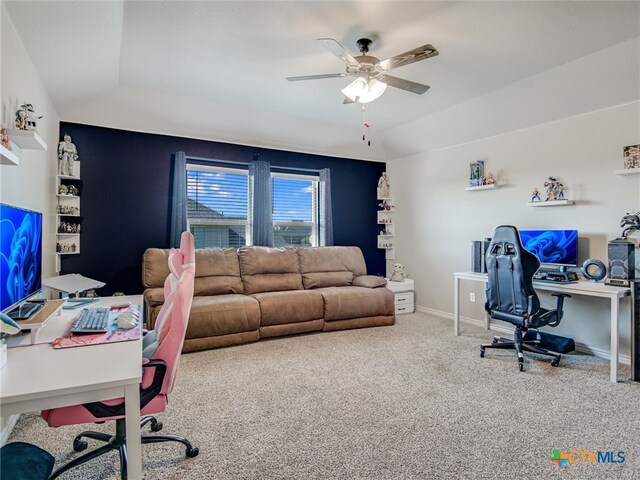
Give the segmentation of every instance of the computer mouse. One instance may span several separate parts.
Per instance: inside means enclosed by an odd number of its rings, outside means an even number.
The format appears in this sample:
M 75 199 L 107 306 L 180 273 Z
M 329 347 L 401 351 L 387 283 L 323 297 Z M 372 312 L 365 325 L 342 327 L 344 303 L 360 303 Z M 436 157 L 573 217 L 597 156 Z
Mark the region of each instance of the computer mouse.
M 118 328 L 123 329 L 129 329 L 133 328 L 138 325 L 138 315 L 136 315 L 131 312 L 124 312 L 118 316 L 115 322 Z

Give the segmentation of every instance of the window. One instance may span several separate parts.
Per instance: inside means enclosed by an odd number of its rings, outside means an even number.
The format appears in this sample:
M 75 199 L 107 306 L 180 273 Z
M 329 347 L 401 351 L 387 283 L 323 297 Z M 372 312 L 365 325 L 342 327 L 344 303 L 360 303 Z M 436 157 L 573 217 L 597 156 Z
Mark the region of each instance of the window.
M 301 175 L 286 174 L 271 172 L 274 233 L 274 246 L 278 247 L 285 246 L 318 246 L 318 177 Z
M 196 248 L 211 247 L 231 247 L 236 248 L 249 243 L 250 235 L 248 217 L 248 174 L 246 170 L 220 167 L 187 164 L 187 219 L 189 231 L 194 235 Z

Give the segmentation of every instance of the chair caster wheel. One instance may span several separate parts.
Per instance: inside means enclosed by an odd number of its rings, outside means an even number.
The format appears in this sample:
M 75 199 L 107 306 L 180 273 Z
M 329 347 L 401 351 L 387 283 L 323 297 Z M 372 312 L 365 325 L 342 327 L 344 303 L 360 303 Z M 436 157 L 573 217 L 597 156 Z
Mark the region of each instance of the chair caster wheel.
M 73 450 L 76 452 L 80 452 L 86 450 L 88 446 L 88 442 L 82 440 L 78 438 L 75 438 L 73 442 Z
M 524 371 L 524 367 L 523 363 L 519 363 L 519 369 L 522 373 Z
M 150 429 L 152 432 L 156 432 L 160 431 L 163 427 L 163 423 L 154 419 L 150 421 Z
M 480 352 L 480 357 L 483 358 L 484 358 L 485 352 L 485 348 L 483 347 L 481 347 Z
M 196 457 L 199 453 L 199 451 L 198 447 L 189 447 L 191 448 L 187 448 L 185 454 L 187 458 L 192 458 Z
M 551 364 L 553 368 L 554 367 L 558 367 L 559 365 L 559 360 L 553 360 Z
M 498 343 L 498 339 L 494 337 L 492 341 L 492 344 L 496 344 Z

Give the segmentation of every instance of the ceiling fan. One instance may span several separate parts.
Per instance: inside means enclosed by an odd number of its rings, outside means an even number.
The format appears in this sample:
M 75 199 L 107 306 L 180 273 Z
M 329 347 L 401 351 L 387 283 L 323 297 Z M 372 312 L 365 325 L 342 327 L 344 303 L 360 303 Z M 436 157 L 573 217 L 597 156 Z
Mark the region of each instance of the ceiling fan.
M 367 38 L 361 38 L 357 42 L 361 55 L 354 57 L 341 46 L 334 38 L 319 38 L 318 41 L 328 50 L 346 63 L 346 73 L 340 73 L 287 77 L 287 81 L 295 81 L 334 78 L 349 77 L 357 78 L 341 91 L 345 96 L 344 103 L 353 103 L 357 101 L 361 103 L 367 103 L 379 97 L 390 86 L 418 94 L 424 94 L 430 87 L 426 85 L 393 76 L 388 74 L 389 70 L 417 62 L 438 55 L 438 51 L 430 44 L 424 45 L 382 61 L 368 54 L 369 48 L 373 42 Z

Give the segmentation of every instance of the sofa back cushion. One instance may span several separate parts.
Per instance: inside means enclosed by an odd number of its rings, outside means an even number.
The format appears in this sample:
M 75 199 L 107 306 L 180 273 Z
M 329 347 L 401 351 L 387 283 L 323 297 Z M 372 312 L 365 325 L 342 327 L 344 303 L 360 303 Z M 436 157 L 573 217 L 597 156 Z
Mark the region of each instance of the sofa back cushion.
M 244 294 L 244 287 L 240 277 L 240 270 L 237 252 L 232 248 L 204 248 L 195 250 L 196 264 L 194 291 L 194 295 Z M 142 275 L 145 288 L 162 287 L 169 273 L 168 262 L 169 249 L 148 248 L 144 253 Z
M 354 277 L 366 274 L 366 266 L 362 252 L 358 247 L 335 246 L 331 247 L 320 247 L 298 248 L 303 285 L 305 289 L 339 286 L 347 286 L 352 284 Z
M 243 246 L 238 251 L 242 280 L 246 294 L 274 291 L 303 290 L 302 279 L 299 268 L 299 260 L 295 247 L 276 248 L 256 246 Z
M 196 275 L 194 289 L 194 295 L 198 296 L 207 295 L 237 294 L 241 294 L 245 293 L 243 284 L 240 275 L 240 269 L 238 257 L 236 249 L 232 248 L 203 248 L 195 250 L 196 258 Z

